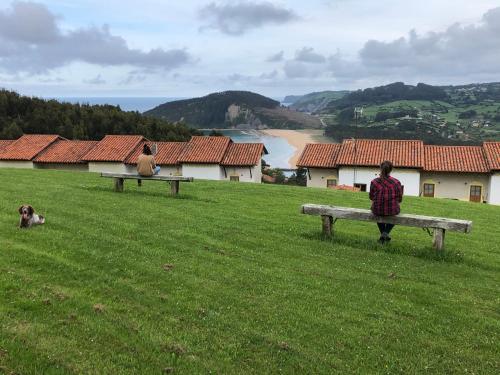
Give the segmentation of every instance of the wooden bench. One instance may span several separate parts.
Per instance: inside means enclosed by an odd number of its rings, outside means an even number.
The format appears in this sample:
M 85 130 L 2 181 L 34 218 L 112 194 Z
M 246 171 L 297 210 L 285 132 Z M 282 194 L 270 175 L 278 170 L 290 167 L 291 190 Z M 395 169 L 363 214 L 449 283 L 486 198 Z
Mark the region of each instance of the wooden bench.
M 414 227 L 429 228 L 433 229 L 433 246 L 438 250 L 444 250 L 445 231 L 447 230 L 465 233 L 470 233 L 472 226 L 472 221 L 453 219 L 407 214 L 401 214 L 394 216 L 383 217 L 374 215 L 370 210 L 322 205 L 310 204 L 306 204 L 301 207 L 301 213 L 309 215 L 316 215 L 321 216 L 322 222 L 323 234 L 329 237 L 333 236 L 333 225 L 337 219 L 346 219 L 362 221 L 368 221 Z
M 193 182 L 193 177 L 173 176 L 163 176 L 155 175 L 150 177 L 146 177 L 135 174 L 120 174 L 104 172 L 101 173 L 101 177 L 110 178 L 114 178 L 114 192 L 123 192 L 124 184 L 124 180 L 129 179 L 138 181 L 138 185 L 141 186 L 142 179 L 143 180 L 162 181 L 166 181 L 170 183 L 171 187 L 171 195 L 177 195 L 179 191 L 179 186 L 180 182 Z

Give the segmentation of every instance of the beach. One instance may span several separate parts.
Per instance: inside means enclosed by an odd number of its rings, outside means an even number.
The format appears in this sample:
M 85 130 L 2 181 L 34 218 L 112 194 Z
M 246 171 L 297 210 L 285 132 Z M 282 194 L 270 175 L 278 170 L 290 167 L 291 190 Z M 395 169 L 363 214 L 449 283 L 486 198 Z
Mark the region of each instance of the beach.
M 307 143 L 333 142 L 327 138 L 323 136 L 323 130 L 319 129 L 289 130 L 283 129 L 267 129 L 262 131 L 263 133 L 271 136 L 284 138 L 291 146 L 295 148 L 295 151 L 293 155 L 289 160 L 290 168 L 296 168 L 296 164 L 299 158 L 305 147 Z

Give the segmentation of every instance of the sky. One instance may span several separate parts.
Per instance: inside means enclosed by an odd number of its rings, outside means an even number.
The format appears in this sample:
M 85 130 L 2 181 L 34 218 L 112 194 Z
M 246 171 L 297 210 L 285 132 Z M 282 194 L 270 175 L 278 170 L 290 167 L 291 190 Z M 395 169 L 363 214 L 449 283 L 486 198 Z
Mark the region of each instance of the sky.
M 225 90 L 249 90 L 276 98 L 325 90 L 359 89 L 401 81 L 410 84 L 421 82 L 440 85 L 500 81 L 500 0 L 310 0 L 306 1 L 252 0 L 215 1 L 211 0 L 72 0 L 20 1 L 0 0 L 0 86 L 27 95 L 47 97 L 101 97 L 105 96 L 192 97 Z

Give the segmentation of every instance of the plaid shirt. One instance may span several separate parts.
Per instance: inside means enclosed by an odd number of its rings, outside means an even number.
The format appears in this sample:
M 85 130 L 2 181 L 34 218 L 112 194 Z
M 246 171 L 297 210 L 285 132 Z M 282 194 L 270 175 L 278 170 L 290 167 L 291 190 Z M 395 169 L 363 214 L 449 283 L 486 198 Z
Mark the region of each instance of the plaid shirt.
M 400 207 L 399 203 L 402 201 L 403 190 L 400 181 L 390 176 L 384 179 L 379 177 L 371 181 L 369 197 L 372 201 L 372 205 L 371 209 L 373 213 L 378 216 L 390 216 L 400 214 Z

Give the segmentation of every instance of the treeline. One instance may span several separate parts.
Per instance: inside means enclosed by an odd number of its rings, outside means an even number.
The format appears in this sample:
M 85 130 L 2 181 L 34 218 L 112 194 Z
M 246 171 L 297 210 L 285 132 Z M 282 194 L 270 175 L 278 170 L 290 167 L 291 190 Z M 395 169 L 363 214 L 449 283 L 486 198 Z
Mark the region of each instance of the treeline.
M 388 85 L 360 90 L 352 92 L 342 98 L 332 101 L 328 106 L 325 112 L 342 109 L 350 107 L 365 105 L 380 104 L 400 100 L 448 100 L 449 96 L 443 88 L 420 83 L 415 86 L 406 85 L 402 82 L 396 82 Z
M 118 106 L 62 103 L 55 100 L 47 100 L 23 96 L 9 90 L 0 90 L 0 139 L 15 139 L 24 134 L 58 134 L 69 139 L 92 140 L 100 140 L 107 134 L 136 134 L 143 135 L 149 139 L 160 141 L 185 141 L 198 132 L 182 124 L 173 124 L 163 120 L 144 116 L 137 112 L 124 112 Z

